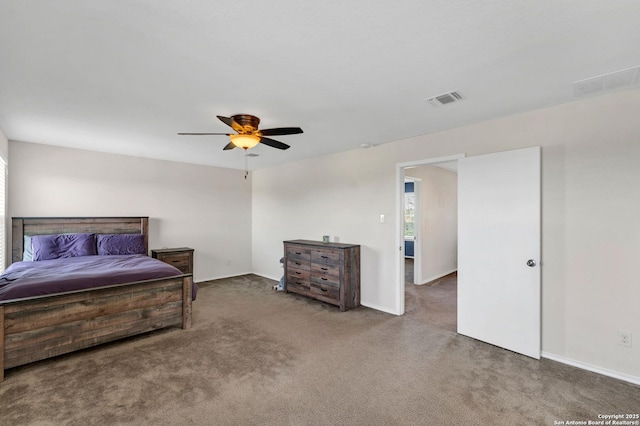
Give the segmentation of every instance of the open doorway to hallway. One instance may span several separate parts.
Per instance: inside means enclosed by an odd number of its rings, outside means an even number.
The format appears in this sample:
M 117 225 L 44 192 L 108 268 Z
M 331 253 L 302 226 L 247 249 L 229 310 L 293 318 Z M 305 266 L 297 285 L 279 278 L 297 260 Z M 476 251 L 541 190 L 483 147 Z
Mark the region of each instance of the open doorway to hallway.
M 402 218 L 401 201 L 406 168 L 455 161 L 459 169 L 456 200 L 458 216 L 456 258 L 459 252 L 460 263 L 455 259 L 457 273 L 457 333 L 535 358 L 540 359 L 541 309 L 541 271 L 538 264 L 540 258 L 541 154 L 540 146 L 525 148 L 479 155 L 467 158 L 463 155 L 405 162 L 396 165 L 396 195 L 398 210 Z M 402 236 L 403 223 L 401 219 L 397 223 L 399 254 L 397 258 L 397 313 L 405 314 L 405 264 Z M 428 283 L 444 277 L 454 271 L 435 274 L 429 270 L 431 263 L 417 258 L 421 265 L 415 265 L 415 283 Z M 431 241 L 433 235 L 426 233 L 421 244 L 439 254 L 446 253 L 441 244 Z M 424 269 L 418 277 L 419 268 Z
M 420 316 L 431 325 L 454 332 L 457 331 L 457 167 L 457 160 L 444 163 L 428 164 L 406 167 L 404 171 L 405 188 L 404 205 L 404 253 L 405 313 Z

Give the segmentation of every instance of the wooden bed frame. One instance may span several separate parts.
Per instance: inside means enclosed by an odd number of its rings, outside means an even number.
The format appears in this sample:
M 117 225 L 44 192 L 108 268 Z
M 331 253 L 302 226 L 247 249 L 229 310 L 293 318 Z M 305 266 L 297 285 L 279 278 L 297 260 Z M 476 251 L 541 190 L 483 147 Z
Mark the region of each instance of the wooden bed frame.
M 0 302 L 0 382 L 4 380 L 4 370 L 10 368 L 154 330 L 172 326 L 181 326 L 184 330 L 191 327 L 193 274 L 185 274 L 176 277 L 148 280 L 56 294 Z M 35 235 L 69 233 L 126 234 L 145 234 L 145 245 L 148 253 L 148 217 L 97 217 L 93 218 L 13 218 L 12 231 L 12 262 L 22 261 L 24 235 Z

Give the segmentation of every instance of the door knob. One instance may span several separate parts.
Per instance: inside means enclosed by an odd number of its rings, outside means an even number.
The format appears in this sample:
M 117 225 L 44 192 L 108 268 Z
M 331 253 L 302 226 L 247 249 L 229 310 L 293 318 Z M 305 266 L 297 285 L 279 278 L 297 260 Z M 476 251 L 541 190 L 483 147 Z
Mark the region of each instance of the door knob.
M 529 259 L 527 262 L 527 266 L 531 267 L 535 267 L 536 266 L 536 262 L 532 259 Z

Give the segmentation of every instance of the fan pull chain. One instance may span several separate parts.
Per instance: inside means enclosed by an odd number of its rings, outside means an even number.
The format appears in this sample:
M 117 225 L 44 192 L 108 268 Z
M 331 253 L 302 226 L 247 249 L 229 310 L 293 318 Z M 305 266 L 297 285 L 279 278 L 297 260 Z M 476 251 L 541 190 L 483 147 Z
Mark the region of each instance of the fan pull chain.
M 244 175 L 245 181 L 247 178 L 249 173 L 248 170 L 248 161 L 247 150 L 245 147 L 244 151 L 245 165 L 245 177 Z

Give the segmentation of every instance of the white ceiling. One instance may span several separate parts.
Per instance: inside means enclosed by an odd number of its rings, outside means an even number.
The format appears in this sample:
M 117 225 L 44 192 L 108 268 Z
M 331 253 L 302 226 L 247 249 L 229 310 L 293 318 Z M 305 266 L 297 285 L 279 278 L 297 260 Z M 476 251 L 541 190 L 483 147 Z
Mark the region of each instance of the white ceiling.
M 640 3 L 636 0 L 515 0 L 493 1 L 453 0 L 327 0 L 314 2 L 295 0 L 182 1 L 176 0 L 40 0 L 20 1 L 0 0 L 0 125 L 8 139 L 243 169 L 242 150 L 221 151 L 228 141 L 225 136 L 177 136 L 175 132 L 225 132 L 230 130 L 214 116 L 247 113 L 261 117 L 261 127 L 301 126 L 305 133 L 274 138 L 291 145 L 287 152 L 260 145 L 252 150 L 260 156 L 249 161 L 254 169 L 314 156 L 388 142 L 476 122 L 576 100 L 571 82 L 640 65 Z M 424 99 L 453 90 L 463 93 L 464 101 L 434 109 Z

